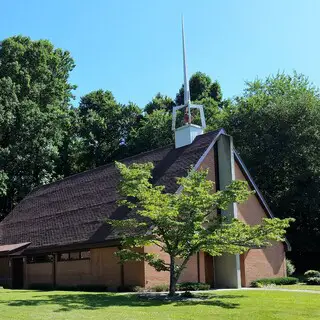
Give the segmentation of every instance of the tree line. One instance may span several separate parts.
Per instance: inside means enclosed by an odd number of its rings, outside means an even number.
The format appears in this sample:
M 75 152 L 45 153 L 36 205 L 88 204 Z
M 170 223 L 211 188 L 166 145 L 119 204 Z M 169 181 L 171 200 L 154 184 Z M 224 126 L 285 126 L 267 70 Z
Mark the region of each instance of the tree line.
M 0 47 L 0 216 L 5 217 L 20 200 L 35 187 L 135 154 L 173 143 L 173 133 L 171 129 L 171 110 L 174 105 L 180 105 L 183 100 L 183 85 L 174 98 L 160 93 L 156 94 L 146 106 L 139 106 L 133 103 L 123 104 L 117 102 L 111 91 L 99 89 L 83 96 L 76 108 L 72 103 L 76 86 L 70 83 L 69 75 L 76 65 L 70 53 L 54 47 L 48 40 L 34 41 L 27 37 L 17 36 L 3 40 Z M 292 217 L 296 219 L 289 231 L 288 238 L 296 251 L 317 251 L 317 244 L 320 240 L 320 160 L 318 156 L 320 148 L 320 92 L 303 74 L 279 74 L 245 83 L 243 94 L 232 99 L 223 99 L 221 86 L 204 73 L 196 72 L 190 79 L 191 101 L 204 106 L 208 130 L 224 127 L 234 138 L 235 145 L 276 216 L 283 218 Z

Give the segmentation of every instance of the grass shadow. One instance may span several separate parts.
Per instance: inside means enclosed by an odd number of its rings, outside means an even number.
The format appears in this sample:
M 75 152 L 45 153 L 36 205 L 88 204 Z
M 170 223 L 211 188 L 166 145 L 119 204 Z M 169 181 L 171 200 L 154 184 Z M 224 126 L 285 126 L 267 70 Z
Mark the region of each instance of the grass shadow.
M 134 294 L 123 294 L 101 293 L 70 293 L 68 294 L 56 292 L 49 293 L 51 294 L 34 295 L 30 298 L 7 301 L 0 301 L 0 304 L 15 307 L 19 307 L 23 306 L 27 307 L 46 306 L 56 306 L 58 307 L 55 312 L 78 310 L 92 310 L 116 306 L 147 307 L 160 306 L 164 304 L 176 306 L 189 306 L 193 305 L 214 306 L 229 309 L 233 309 L 239 307 L 238 301 L 233 302 L 228 300 L 236 299 L 237 300 L 244 297 L 243 295 L 218 295 L 214 294 L 202 295 L 195 295 L 195 297 L 191 299 L 183 299 L 179 300 L 175 299 L 164 299 L 151 296 L 141 296 Z

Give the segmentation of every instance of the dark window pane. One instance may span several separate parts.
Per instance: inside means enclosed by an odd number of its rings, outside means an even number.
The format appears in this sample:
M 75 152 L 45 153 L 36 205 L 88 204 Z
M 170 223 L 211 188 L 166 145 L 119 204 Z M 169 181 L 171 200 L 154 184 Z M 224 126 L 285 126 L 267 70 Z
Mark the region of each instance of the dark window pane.
M 49 255 L 44 255 L 28 256 L 27 258 L 27 262 L 28 264 L 33 263 L 43 263 L 52 262 L 53 260 L 53 255 L 51 254 L 47 254 Z
M 65 261 L 69 260 L 69 253 L 60 253 L 58 256 L 58 260 L 61 261 Z
M 81 259 L 90 259 L 90 251 L 81 251 Z
M 70 260 L 78 260 L 80 257 L 80 252 L 70 252 Z

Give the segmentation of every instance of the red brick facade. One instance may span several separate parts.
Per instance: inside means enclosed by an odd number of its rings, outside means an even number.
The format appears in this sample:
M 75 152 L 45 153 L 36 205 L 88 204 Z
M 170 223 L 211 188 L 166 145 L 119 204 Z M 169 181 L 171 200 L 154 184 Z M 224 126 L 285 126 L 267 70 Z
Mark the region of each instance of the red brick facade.
M 283 243 L 275 243 L 272 247 L 268 247 L 264 249 L 253 249 L 241 256 L 241 278 L 242 286 L 249 286 L 252 281 L 259 278 L 272 277 L 281 277 L 286 275 L 285 250 Z M 260 224 L 263 218 L 268 217 L 260 204 L 256 196 L 252 195 L 245 203 L 238 205 L 238 219 L 239 219 L 251 225 Z M 237 163 L 235 165 L 235 176 L 237 180 L 246 180 Z

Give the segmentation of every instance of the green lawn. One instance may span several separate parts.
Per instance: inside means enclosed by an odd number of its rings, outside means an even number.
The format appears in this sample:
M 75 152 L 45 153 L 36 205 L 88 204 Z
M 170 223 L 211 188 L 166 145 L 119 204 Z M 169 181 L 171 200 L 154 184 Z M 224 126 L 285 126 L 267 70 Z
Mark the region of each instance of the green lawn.
M 286 285 L 276 286 L 278 287 L 287 289 L 298 290 L 305 290 L 320 291 L 320 285 L 310 285 L 302 284 L 298 284 L 296 285 Z
M 174 319 L 192 320 L 197 319 L 252 319 L 256 320 L 267 319 L 286 319 L 303 320 L 320 319 L 320 294 L 277 291 L 248 290 L 236 291 L 218 291 L 209 294 L 210 298 L 198 301 L 170 302 L 140 299 L 134 294 L 91 293 L 58 291 L 54 292 L 0 290 L 0 319 L 11 320 L 42 320 L 55 319 L 71 320 L 92 319 L 96 320 L 153 319 L 165 320 Z

